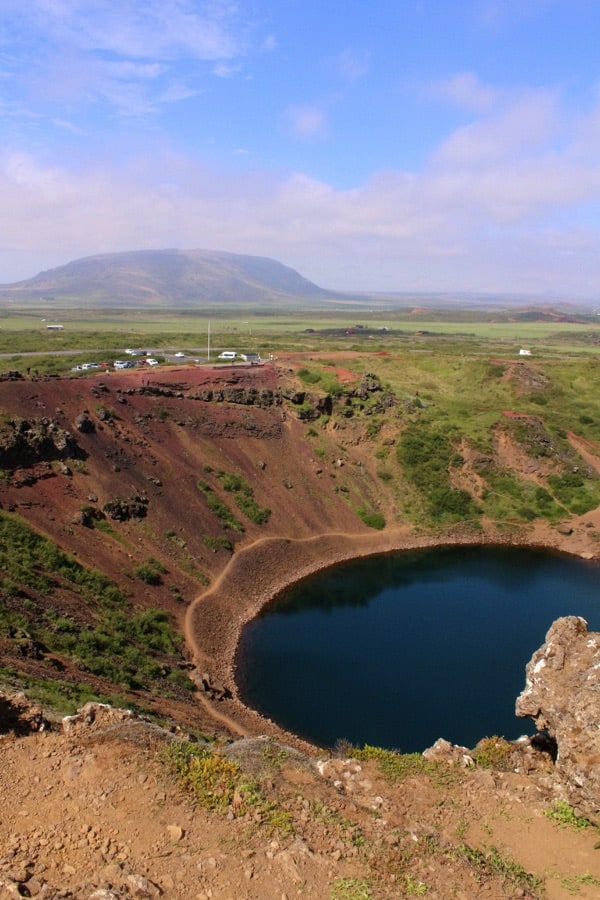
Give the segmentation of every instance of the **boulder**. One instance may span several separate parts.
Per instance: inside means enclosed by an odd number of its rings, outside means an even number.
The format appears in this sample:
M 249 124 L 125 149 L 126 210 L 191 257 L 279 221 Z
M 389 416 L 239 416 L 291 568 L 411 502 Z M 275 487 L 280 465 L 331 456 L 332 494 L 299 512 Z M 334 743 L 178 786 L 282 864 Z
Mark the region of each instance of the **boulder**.
M 587 623 L 582 617 L 570 616 L 556 620 L 547 633 L 545 643 L 535 652 L 526 668 L 526 686 L 516 701 L 516 716 L 533 718 L 539 731 L 547 733 L 556 745 L 555 775 L 564 799 L 580 814 L 595 822 L 600 822 L 600 677 L 600 633 L 589 632 Z

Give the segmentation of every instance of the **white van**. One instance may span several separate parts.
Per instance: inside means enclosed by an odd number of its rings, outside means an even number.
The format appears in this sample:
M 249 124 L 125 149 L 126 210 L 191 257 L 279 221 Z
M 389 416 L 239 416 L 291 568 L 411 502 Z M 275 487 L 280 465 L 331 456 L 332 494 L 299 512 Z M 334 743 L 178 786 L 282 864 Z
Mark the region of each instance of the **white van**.
M 218 357 L 218 359 L 229 360 L 233 360 L 237 358 L 237 352 L 233 351 L 225 351 L 221 353 L 220 353 Z

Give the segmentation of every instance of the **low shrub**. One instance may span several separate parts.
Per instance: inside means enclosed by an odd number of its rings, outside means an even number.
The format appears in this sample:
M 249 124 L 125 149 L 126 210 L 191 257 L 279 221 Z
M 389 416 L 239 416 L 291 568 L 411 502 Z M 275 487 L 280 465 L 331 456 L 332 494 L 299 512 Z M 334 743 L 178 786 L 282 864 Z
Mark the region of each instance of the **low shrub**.
M 135 576 L 146 584 L 152 586 L 157 586 L 162 584 L 162 580 L 161 573 L 158 569 L 148 562 L 147 563 L 143 563 L 135 567 L 133 571 Z
M 485 768 L 503 771 L 508 771 L 512 768 L 511 763 L 512 745 L 502 737 L 495 736 L 491 736 L 480 741 L 476 746 L 472 754 L 473 759 L 477 765 Z
M 227 537 L 223 535 L 218 535 L 216 538 L 208 534 L 204 534 L 203 539 L 206 546 L 214 552 L 218 552 L 218 550 L 223 549 L 229 551 L 233 551 L 233 546 Z
M 356 511 L 364 524 L 371 528 L 378 530 L 384 529 L 386 525 L 385 517 L 380 512 L 370 512 L 363 508 Z

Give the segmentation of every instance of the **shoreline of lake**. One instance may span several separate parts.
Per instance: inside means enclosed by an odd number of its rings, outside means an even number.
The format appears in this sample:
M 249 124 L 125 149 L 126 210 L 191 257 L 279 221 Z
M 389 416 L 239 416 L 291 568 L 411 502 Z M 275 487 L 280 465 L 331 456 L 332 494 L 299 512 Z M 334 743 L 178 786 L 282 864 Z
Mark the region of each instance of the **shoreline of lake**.
M 327 534 L 298 540 L 293 538 L 264 538 L 237 552 L 214 585 L 191 604 L 186 617 L 185 637 L 192 654 L 192 661 L 199 676 L 207 672 L 213 684 L 224 687 L 229 697 L 209 704 L 201 693 L 202 704 L 235 735 L 267 735 L 308 750 L 314 747 L 244 704 L 240 698 L 236 678 L 236 653 L 243 628 L 269 602 L 292 584 L 339 563 L 375 555 L 445 546 L 513 546 L 565 553 L 585 559 L 599 559 L 600 546 L 592 542 L 591 528 L 597 531 L 600 525 L 600 509 L 584 517 L 586 531 L 564 535 L 545 522 L 536 523 L 531 529 L 506 536 L 489 527 L 476 534 L 461 526 L 442 534 L 417 534 L 408 526 L 361 534 Z M 538 647 L 531 647 L 532 655 Z

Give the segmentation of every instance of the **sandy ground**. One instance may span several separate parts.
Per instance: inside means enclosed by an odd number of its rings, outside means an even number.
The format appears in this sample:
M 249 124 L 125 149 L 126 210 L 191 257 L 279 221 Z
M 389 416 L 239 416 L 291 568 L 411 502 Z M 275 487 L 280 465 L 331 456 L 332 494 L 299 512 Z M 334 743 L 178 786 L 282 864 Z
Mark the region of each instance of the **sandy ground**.
M 284 833 L 252 809 L 237 817 L 235 808 L 214 813 L 200 807 L 173 780 L 156 754 L 169 736 L 150 725 L 118 712 L 60 733 L 45 731 L 22 736 L 0 729 L 0 899 L 19 896 L 113 900 L 123 897 L 162 897 L 186 900 L 290 900 L 295 896 L 326 900 L 353 900 L 425 896 L 439 898 L 543 898 L 561 900 L 574 895 L 586 900 L 599 896 L 600 872 L 597 829 L 564 828 L 548 817 L 552 795 L 548 787 L 549 761 L 532 773 L 475 768 L 454 770 L 447 779 L 421 775 L 390 784 L 376 763 L 300 752 L 261 739 L 235 742 L 226 749 L 257 780 L 263 793 L 292 826 Z

